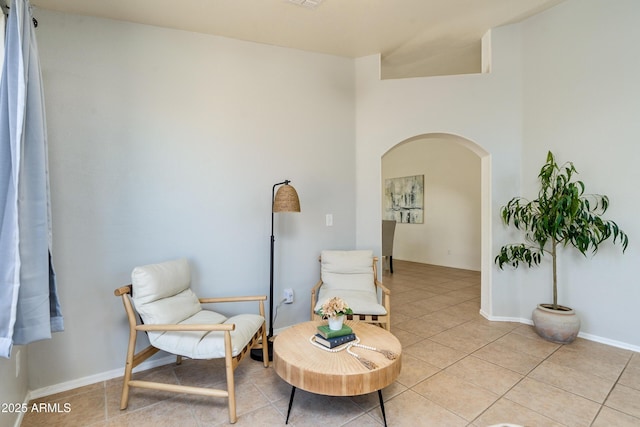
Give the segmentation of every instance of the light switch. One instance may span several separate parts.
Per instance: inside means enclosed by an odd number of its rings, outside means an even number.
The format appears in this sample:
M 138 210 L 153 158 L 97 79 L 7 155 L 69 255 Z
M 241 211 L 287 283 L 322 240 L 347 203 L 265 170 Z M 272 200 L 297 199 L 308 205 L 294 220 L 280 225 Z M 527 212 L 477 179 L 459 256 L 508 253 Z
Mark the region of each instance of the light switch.
M 333 215 L 331 214 L 326 214 L 326 226 L 333 226 Z

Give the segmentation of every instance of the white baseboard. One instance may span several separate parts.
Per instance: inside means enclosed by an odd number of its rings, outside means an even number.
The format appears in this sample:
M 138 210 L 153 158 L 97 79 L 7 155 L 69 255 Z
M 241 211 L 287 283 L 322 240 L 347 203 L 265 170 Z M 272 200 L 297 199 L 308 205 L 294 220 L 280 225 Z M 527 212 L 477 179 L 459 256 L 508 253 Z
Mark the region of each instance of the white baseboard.
M 16 420 L 14 424 L 14 427 L 20 427 L 22 423 L 22 421 L 24 417 L 25 411 L 20 411 Z M 26 398 L 24 403 L 28 403 L 28 398 L 27 400 Z
M 47 396 L 100 382 L 109 380 L 123 376 L 123 368 L 116 369 L 93 375 L 62 383 L 30 391 L 26 394 L 23 402 L 26 406 L 31 400 Z M 175 362 L 175 356 L 167 356 L 154 360 L 144 361 L 132 371 L 137 372 L 151 369 L 155 367 L 162 366 Z M 20 412 L 18 417 L 13 427 L 20 427 L 24 416 L 24 412 Z
M 578 337 L 579 337 L 592 341 L 608 345 L 615 347 L 633 351 L 636 352 L 640 352 L 640 346 L 637 346 L 626 343 L 586 333 L 579 332 Z
M 588 340 L 604 344 L 623 349 L 630 350 L 636 352 L 640 352 L 640 346 L 631 345 L 631 344 L 610 339 L 595 335 L 582 332 L 578 332 L 578 337 Z M 502 322 L 516 322 L 529 325 L 534 325 L 531 319 L 505 317 L 489 316 L 481 310 L 479 314 L 491 321 Z
M 515 317 L 495 316 L 491 316 L 482 310 L 480 310 L 480 314 L 488 320 L 498 322 L 512 322 L 533 325 L 533 323 L 531 319 L 519 318 Z
M 124 375 L 124 367 L 84 377 L 78 379 L 33 390 L 28 392 L 24 402 L 28 403 L 30 400 L 70 390 L 99 382 L 109 380 L 120 377 Z M 169 364 L 175 362 L 175 356 L 167 356 L 154 360 L 149 360 L 142 363 L 132 371 L 137 372 L 147 370 L 152 368 Z

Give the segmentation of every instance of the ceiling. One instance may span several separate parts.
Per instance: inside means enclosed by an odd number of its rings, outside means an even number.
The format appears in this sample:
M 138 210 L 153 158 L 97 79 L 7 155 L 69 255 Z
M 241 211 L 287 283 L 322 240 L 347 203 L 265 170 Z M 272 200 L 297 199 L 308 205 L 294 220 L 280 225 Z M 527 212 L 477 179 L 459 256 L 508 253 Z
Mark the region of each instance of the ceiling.
M 564 0 L 179 0 L 30 0 L 34 7 L 76 14 L 99 17 L 222 36 L 249 41 L 328 54 L 355 58 L 380 53 L 382 58 L 383 78 L 391 78 L 470 73 L 480 73 L 481 37 L 491 28 L 517 22 L 558 4 Z M 315 8 L 293 4 L 306 1 L 310 4 L 321 3 Z

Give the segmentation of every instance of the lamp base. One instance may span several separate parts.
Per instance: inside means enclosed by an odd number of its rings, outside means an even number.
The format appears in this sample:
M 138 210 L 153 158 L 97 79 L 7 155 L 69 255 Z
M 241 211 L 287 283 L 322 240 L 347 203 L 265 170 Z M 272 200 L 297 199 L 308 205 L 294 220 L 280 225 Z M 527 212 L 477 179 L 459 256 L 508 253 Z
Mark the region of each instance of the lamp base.
M 262 344 L 261 344 L 251 349 L 250 353 L 250 357 L 254 360 L 262 362 L 264 361 Z M 267 347 L 269 361 L 273 361 L 273 337 L 269 337 L 267 341 Z

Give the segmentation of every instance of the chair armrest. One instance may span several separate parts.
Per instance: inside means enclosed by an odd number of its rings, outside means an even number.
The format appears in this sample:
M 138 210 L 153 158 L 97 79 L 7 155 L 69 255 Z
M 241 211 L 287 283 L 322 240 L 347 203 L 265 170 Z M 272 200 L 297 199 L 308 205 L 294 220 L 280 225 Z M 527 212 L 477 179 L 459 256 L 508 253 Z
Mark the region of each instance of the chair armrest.
M 389 295 L 391 293 L 389 289 L 376 279 L 375 282 L 376 287 L 379 287 L 382 291 L 384 294 Z
M 127 294 L 131 294 L 132 292 L 132 285 L 130 284 L 125 286 L 120 287 L 115 290 L 114 291 L 114 295 L 117 296 L 121 296 Z
M 313 321 L 315 315 L 314 308 L 317 302 L 317 298 L 318 292 L 323 283 L 321 279 L 312 287 L 311 292 L 311 305 L 310 309 L 311 313 L 311 317 L 310 317 Z
M 311 292 L 311 303 L 312 317 L 313 315 L 313 310 L 317 301 L 318 294 L 320 288 L 323 284 L 322 280 L 318 282 L 312 287 Z
M 157 324 L 149 325 L 145 324 L 136 326 L 136 330 L 143 331 L 182 331 L 180 332 L 189 331 L 231 331 L 235 330 L 235 324 L 164 324 Z
M 390 290 L 380 282 L 376 279 L 374 280 L 376 287 L 380 288 L 382 292 L 381 299 L 381 304 L 383 305 L 387 312 L 387 319 L 391 318 L 390 317 L 390 313 L 391 309 L 390 304 Z M 387 320 L 387 324 L 386 325 L 387 329 L 389 329 L 389 324 L 388 322 L 391 320 Z
M 202 298 L 198 299 L 200 303 L 222 303 L 235 302 L 258 301 L 264 301 L 268 298 L 266 295 L 261 295 L 257 296 L 248 296 L 226 297 Z
M 323 283 L 321 279 L 320 281 L 315 284 L 312 288 L 311 291 L 312 295 L 318 292 L 319 288 L 321 287 Z

